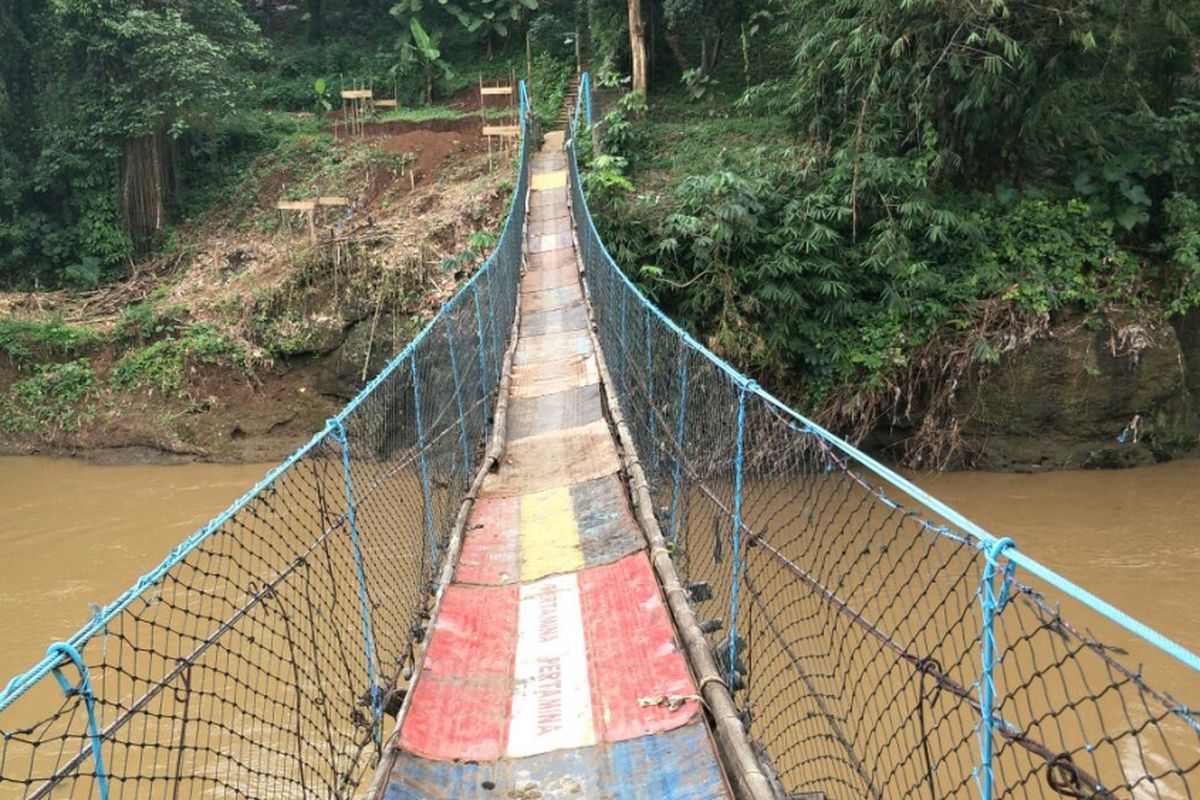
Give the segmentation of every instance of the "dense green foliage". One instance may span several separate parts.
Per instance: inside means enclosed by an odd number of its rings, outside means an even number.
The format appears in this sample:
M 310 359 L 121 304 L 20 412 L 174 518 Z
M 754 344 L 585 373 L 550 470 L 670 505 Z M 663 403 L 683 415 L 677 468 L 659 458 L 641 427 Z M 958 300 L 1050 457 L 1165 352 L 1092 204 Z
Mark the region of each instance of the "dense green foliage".
M 1184 312 L 1200 303 L 1200 7 L 1186 0 L 987 0 L 981 3 L 923 0 L 640 0 L 649 49 L 650 92 L 614 101 L 630 70 L 629 0 L 306 0 L 299 4 L 229 0 L 0 0 L 0 287 L 88 289 L 125 275 L 137 259 L 175 247 L 175 226 L 220 205 L 238 226 L 272 224 L 247 212 L 256 203 L 253 178 L 291 172 L 333 189 L 366 158 L 402 158 L 368 151 L 343 153 L 328 132 L 343 87 L 367 86 L 400 104 L 383 119 L 450 117 L 474 111 L 431 107 L 431 101 L 466 97 L 477 81 L 530 72 L 538 118 L 552 124 L 579 52 L 600 86 L 598 144 L 586 182 L 609 246 L 658 300 L 721 353 L 804 405 L 861 420 L 881 412 L 884 397 L 920 397 L 939 341 L 974 364 L 993 364 L 1024 319 L 1033 325 L 1065 310 L 1094 314 L 1111 307 Z M 116 333 L 132 348 L 112 373 L 129 386 L 171 391 L 180 368 L 210 358 L 239 360 L 201 332 L 143 308 L 129 311 Z M 28 374 L 28 398 L 52 387 L 82 387 L 88 343 L 59 322 L 33 331 L 0 326 L 0 348 Z M 42 356 L 76 365 L 60 376 L 35 370 Z M 938 378 L 957 380 L 962 360 Z
M 124 276 L 136 261 L 172 244 L 173 227 L 224 200 L 258 159 L 313 122 L 279 113 L 337 111 L 342 87 L 371 86 L 379 97 L 396 97 L 401 117 L 409 107 L 452 95 L 485 79 L 526 73 L 525 33 L 538 10 L 540 40 L 555 39 L 572 28 L 573 4 L 532 0 L 307 0 L 299 5 L 241 0 L 0 0 L 0 288 L 68 288 L 82 291 Z M 564 52 L 560 42 L 553 53 L 539 47 L 537 65 L 549 88 L 562 82 L 574 51 Z
M 997 300 L 1030 320 L 1067 309 L 1098 311 L 1115 303 L 1182 311 L 1200 302 L 1200 164 L 1200 85 L 1197 58 L 1200 7 L 1183 0 L 1063 0 L 1041 4 L 1004 0 L 968 4 L 939 0 L 788 0 L 730 4 L 668 1 L 648 4 L 660 31 L 651 52 L 676 54 L 657 61 L 646 113 L 623 101 L 598 127 L 606 160 L 597 160 L 588 184 L 607 238 L 624 264 L 640 268 L 639 279 L 667 308 L 724 354 L 811 409 L 835 400 L 831 419 L 882 408 L 879 398 L 922 394 L 911 384 L 924 344 L 940 336 L 968 348 L 977 364 L 996 360 L 998 339 L 981 310 Z M 719 37 L 739 32 L 741 52 L 712 59 Z M 622 68 L 621 48 L 613 47 L 602 64 Z M 676 24 L 682 7 L 694 24 Z M 592 32 L 598 46 L 614 37 Z
M 164 228 L 165 217 L 177 198 L 168 190 L 178 180 L 175 143 L 194 127 L 226 114 L 250 86 L 247 70 L 262 52 L 258 34 L 236 0 L 172 0 L 166 3 L 120 2 L 113 0 L 55 0 L 49 3 L 14 0 L 0 7 L 0 98 L 0 280 L 21 285 L 71 283 L 85 287 L 111 273 Z

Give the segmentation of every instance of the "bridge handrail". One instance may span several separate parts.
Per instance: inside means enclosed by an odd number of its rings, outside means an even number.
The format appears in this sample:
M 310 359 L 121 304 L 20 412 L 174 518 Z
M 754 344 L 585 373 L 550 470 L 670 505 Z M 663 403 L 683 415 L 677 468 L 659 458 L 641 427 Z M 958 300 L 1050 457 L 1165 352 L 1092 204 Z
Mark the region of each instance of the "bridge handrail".
M 112 739 L 134 714 L 145 711 L 161 721 L 169 715 L 149 708 L 167 696 L 183 697 L 184 729 L 193 692 L 188 675 L 223 637 L 264 638 L 279 633 L 268 624 L 263 633 L 237 629 L 262 606 L 282 607 L 289 577 L 312 571 L 312 560 L 324 553 L 331 582 L 336 571 L 348 583 L 343 600 L 336 582 L 314 600 L 309 586 L 309 618 L 299 623 L 298 610 L 279 610 L 294 648 L 294 627 L 307 624 L 314 654 L 342 653 L 356 640 L 363 659 L 344 676 L 364 693 L 331 723 L 329 707 L 347 701 L 344 685 L 334 690 L 304 678 L 297 667 L 293 683 L 278 683 L 281 691 L 295 693 L 296 743 L 251 744 L 251 751 L 281 760 L 281 770 L 298 770 L 299 787 L 318 777 L 329 786 L 353 780 L 350 772 L 320 775 L 319 763 L 345 763 L 342 741 L 359 728 L 369 729 L 377 745 L 386 691 L 410 657 L 424 600 L 410 589 L 430 589 L 448 533 L 453 488 L 469 482 L 480 461 L 489 426 L 488 414 L 516 306 L 528 181 L 530 99 L 524 80 L 519 89 L 521 146 L 515 185 L 497 245 L 484 262 L 407 345 L 318 432 L 219 515 L 183 541 L 111 603 L 99 608 L 68 640 L 52 644 L 44 657 L 0 688 L 0 788 L 19 780 L 38 798 L 62 782 L 90 781 L 91 790 L 104 799 L 116 780 L 136 787 L 166 769 L 161 763 L 142 764 L 139 748 L 169 746 Z M 190 561 L 233 559 L 238 553 L 213 550 L 219 534 L 240 538 L 254 564 L 229 567 L 238 575 L 223 595 L 208 586 L 213 575 Z M 207 749 L 179 740 L 175 778 L 183 782 L 184 758 L 210 754 L 229 773 L 193 779 L 218 783 L 241 770 L 246 777 L 257 774 L 224 744 Z M 168 619 L 167 643 L 137 643 L 138 625 L 162 635 L 162 625 L 148 608 L 165 603 L 180 614 L 214 614 L 190 621 L 194 630 L 176 640 Z M 33 719 L 41 711 L 14 708 L 53 675 L 66 698 L 58 712 Z M 188 606 L 190 587 L 171 589 L 184 597 L 179 606 L 163 599 L 166 581 L 185 569 L 196 572 L 195 609 Z M 388 511 L 419 495 L 414 513 L 425 522 L 408 540 Z M 268 702 L 256 679 L 239 675 L 224 677 L 249 695 L 252 705 Z M 390 603 L 416 620 L 376 621 L 380 605 Z M 251 709 L 251 722 L 271 728 L 282 711 Z M 317 518 L 308 524 L 309 545 L 295 509 L 309 506 Z M 325 714 L 327 743 L 306 729 Z M 438 413 L 449 395 L 458 399 L 456 417 Z M 103 748 L 124 750 L 125 766 L 101 755 Z M 419 491 L 403 478 L 419 465 Z M 395 636 L 380 637 L 380 625 L 401 625 Z M 51 740 L 62 744 L 58 757 L 43 752 Z M 86 721 L 74 722 L 79 700 L 85 701 Z M 90 756 L 94 766 L 89 776 L 77 770 Z M 63 673 L 73 665 L 79 680 L 68 680 Z M 405 585 L 389 585 L 399 568 Z M 202 693 L 194 702 L 220 703 Z M 143 655 L 156 666 L 136 667 Z M 316 759 L 304 748 L 323 748 Z M 421 399 L 422 381 L 432 396 Z M 335 622 L 339 607 L 348 615 Z M 88 648 L 102 641 L 103 652 Z M 370 718 L 352 706 L 368 708 Z
M 574 210 L 585 269 L 607 362 L 614 371 L 626 420 L 641 420 L 641 432 L 634 431 L 642 464 L 662 460 L 657 489 L 665 529 L 677 530 L 682 471 L 696 478 L 712 507 L 714 534 L 721 515 L 733 526 L 729 536 L 734 567 L 728 581 L 730 632 L 722 646 L 729 666 L 751 653 L 739 641 L 739 621 L 745 615 L 739 607 L 739 589 L 748 567 L 739 552 L 748 546 L 771 549 L 762 530 L 754 530 L 743 515 L 743 480 L 747 455 L 745 443 L 749 397 L 761 403 L 760 416 L 768 413 L 799 438 L 817 440 L 824 452 L 820 459 L 828 470 L 837 470 L 880 506 L 898 514 L 925 533 L 954 545 L 964 544 L 977 553 L 978 586 L 974 598 L 958 601 L 963 608 L 978 604 L 980 615 L 977 678 L 952 688 L 945 672 L 937 677 L 944 688 L 957 689 L 963 702 L 978 709 L 979 763 L 974 771 L 983 798 L 993 797 L 993 755 L 1001 749 L 993 734 L 1011 743 L 1021 730 L 1000 715 L 996 683 L 1002 659 L 1016 647 L 1003 629 L 1014 593 L 1020 593 L 1040 614 L 1057 616 L 1058 611 L 1037 590 L 1016 581 L 1016 568 L 1023 568 L 1044 586 L 1062 593 L 1096 616 L 1113 623 L 1185 667 L 1190 674 L 1200 673 L 1200 656 L 1022 552 L 1011 537 L 997 537 L 901 475 L 793 409 L 712 352 L 657 307 L 622 270 L 604 244 L 583 193 L 575 149 L 576 136 L 591 135 L 589 77 L 583 75 L 568 135 Z M 737 417 L 736 431 L 730 430 L 725 453 L 734 476 L 721 475 L 718 489 L 707 486 L 682 447 L 690 388 L 691 359 L 680 351 L 678 379 L 661 370 L 662 353 L 676 339 L 731 385 L 724 408 Z M 1150 719 L 1153 726 L 1177 723 L 1193 732 L 1200 732 L 1200 719 L 1196 711 L 1149 687 L 1138 670 L 1121 667 L 1091 635 L 1060 622 L 1073 641 L 1163 707 L 1162 716 Z M 805 572 L 801 577 L 844 613 L 857 614 L 860 627 L 865 618 Z M 1177 762 L 1164 775 L 1182 780 L 1194 779 L 1199 764 Z M 1049 771 L 1069 769 L 1077 776 L 1087 775 L 1083 768 L 1067 767 L 1046 756 Z M 798 577 L 804 569 L 773 550 L 775 561 L 785 561 Z M 685 560 L 695 558 L 681 542 L 676 553 Z M 715 495 L 728 491 L 731 482 L 733 497 L 718 502 Z M 1036 754 L 1036 742 L 1027 739 L 1021 746 Z M 663 444 L 665 433 L 675 430 L 676 441 Z M 1098 698 L 1088 697 L 1071 703 L 1099 703 Z M 1079 751 L 1092 754 L 1093 743 Z M 629 336 L 629 318 L 637 329 Z M 1121 734 L 1137 738 L 1137 731 Z
M 734 383 L 759 397 L 797 422 L 805 432 L 820 438 L 842 451 L 902 493 L 914 499 L 954 525 L 974 540 L 981 551 L 989 551 L 1002 544 L 1005 558 L 1035 574 L 1042 580 L 1110 619 L 1196 672 L 1200 672 L 1200 656 L 1105 601 L 1022 552 L 1014 540 L 996 536 L 878 460 L 804 416 L 714 353 L 666 314 L 629 278 L 605 248 L 604 253 L 616 268 L 621 281 L 666 327 L 728 375 Z M 585 127 L 591 127 L 591 102 L 583 99 L 584 91 L 590 91 L 589 73 L 584 72 L 572 120 L 573 129 L 579 129 L 580 117 L 584 117 Z M 939 535 L 956 535 L 945 526 L 926 521 L 930 531 Z M 604 245 L 589 211 L 585 215 L 592 234 Z M 887 503 L 886 495 L 880 498 Z

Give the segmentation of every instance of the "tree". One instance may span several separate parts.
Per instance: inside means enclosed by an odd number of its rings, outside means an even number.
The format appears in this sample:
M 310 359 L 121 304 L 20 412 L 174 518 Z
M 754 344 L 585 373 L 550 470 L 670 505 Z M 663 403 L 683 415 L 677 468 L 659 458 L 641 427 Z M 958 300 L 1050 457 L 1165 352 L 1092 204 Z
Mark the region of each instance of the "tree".
M 324 37 L 324 0 L 307 0 L 309 20 L 308 33 L 310 41 L 321 41 Z
M 450 74 L 449 66 L 441 59 L 441 52 L 437 45 L 437 41 L 441 36 L 440 31 L 432 35 L 426 31 L 419 19 L 413 17 L 410 21 L 411 38 L 406 42 L 401 51 L 404 57 L 419 64 L 422 72 L 424 85 L 424 95 L 426 104 L 432 104 L 434 72 L 439 71 L 446 76 Z
M 648 70 L 646 34 L 642 16 L 641 0 L 628 0 L 628 21 L 631 55 L 632 91 L 641 92 L 644 96 L 648 90 Z
M 710 75 L 719 61 L 729 32 L 736 33 L 753 5 L 742 0 L 663 0 L 664 38 L 681 71 L 698 70 L 697 75 L 704 76 Z M 699 47 L 698 57 L 694 62 L 687 52 L 687 41 L 695 42 Z
M 493 37 L 498 36 L 508 38 L 511 24 L 519 22 L 526 11 L 538 10 L 538 0 L 469 0 L 459 4 L 445 2 L 446 10 L 450 12 L 469 33 L 482 32 L 486 42 L 488 58 L 493 57 Z
M 48 28 L 61 44 L 54 57 L 56 72 L 70 79 L 57 89 L 63 103 L 55 105 L 64 122 L 77 130 L 84 130 L 119 161 L 119 195 L 122 220 L 137 250 L 143 250 L 168 221 L 170 204 L 177 191 L 173 141 L 197 122 L 227 112 L 246 97 L 251 85 L 244 66 L 261 49 L 257 32 L 236 0 L 168 0 L 164 3 L 81 0 L 54 0 Z

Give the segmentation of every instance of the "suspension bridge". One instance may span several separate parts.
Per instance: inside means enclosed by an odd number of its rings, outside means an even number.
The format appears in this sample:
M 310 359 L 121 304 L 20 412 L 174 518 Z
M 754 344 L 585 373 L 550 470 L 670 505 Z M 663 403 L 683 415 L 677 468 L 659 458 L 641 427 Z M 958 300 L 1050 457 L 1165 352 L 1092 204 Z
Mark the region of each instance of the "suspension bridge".
M 537 136 L 524 85 L 520 86 L 521 150 L 513 199 L 497 249 L 406 348 L 312 439 L 241 498 L 0 692 L 0 797 L 593 798 L 1191 798 L 1200 796 L 1200 658 L 1027 556 L 1013 539 L 994 537 L 876 461 L 790 409 L 696 342 L 643 296 L 607 253 L 588 210 L 574 146 L 591 125 L 590 84 L 585 73 L 565 131 Z M 1146 654 L 1174 666 L 1159 679 L 1139 666 Z

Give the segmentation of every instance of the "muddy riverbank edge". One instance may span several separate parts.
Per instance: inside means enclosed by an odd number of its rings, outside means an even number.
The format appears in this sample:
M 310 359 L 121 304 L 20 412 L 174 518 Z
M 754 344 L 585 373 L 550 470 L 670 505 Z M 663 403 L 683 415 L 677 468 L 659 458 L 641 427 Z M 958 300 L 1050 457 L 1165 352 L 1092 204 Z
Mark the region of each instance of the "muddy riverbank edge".
M 1067 316 L 1057 319 L 1045 335 L 962 387 L 957 404 L 964 415 L 963 437 L 970 456 L 949 466 L 1000 472 L 1035 472 L 1079 468 L 1129 468 L 1200 455 L 1200 429 L 1192 400 L 1200 394 L 1200 318 L 1189 316 L 1172 323 L 1141 316 L 1137 321 L 1116 312 L 1099 325 Z M 359 388 L 364 370 L 372 376 L 391 358 L 393 341 L 371 341 L 371 320 L 351 317 L 310 338 L 320 346 L 252 374 L 222 366 L 198 367 L 189 377 L 186 397 L 157 396 L 152 392 L 120 396 L 74 432 L 55 431 L 0 439 L 0 455 L 36 454 L 75 457 L 106 464 L 237 463 L 277 463 L 310 438 Z M 866 441 L 867 448 L 883 457 L 915 427 L 901 424 L 877 430 Z M 386 320 L 375 329 L 389 330 L 392 321 Z

